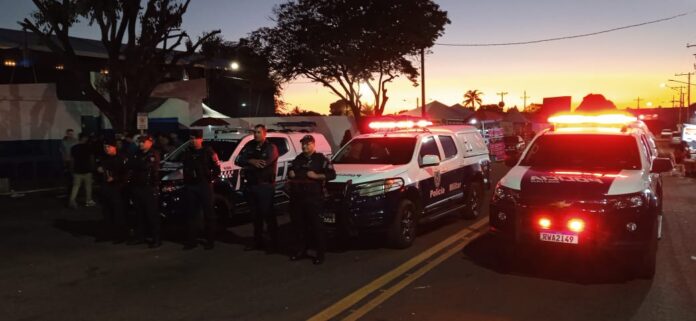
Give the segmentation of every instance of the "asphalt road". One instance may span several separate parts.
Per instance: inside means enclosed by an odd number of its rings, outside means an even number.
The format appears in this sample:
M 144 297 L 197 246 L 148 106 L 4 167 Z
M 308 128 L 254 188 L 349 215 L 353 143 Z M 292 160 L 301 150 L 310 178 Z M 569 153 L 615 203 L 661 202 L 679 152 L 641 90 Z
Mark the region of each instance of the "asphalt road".
M 289 262 L 285 254 L 266 255 L 262 252 L 243 252 L 243 244 L 252 235 L 249 224 L 241 222 L 227 229 L 215 250 L 182 251 L 177 227 L 169 226 L 165 245 L 157 250 L 99 241 L 99 210 L 94 208 L 70 210 L 64 208 L 61 201 L 50 195 L 33 195 L 18 199 L 0 198 L 0 310 L 1 320 L 285 320 L 361 318 L 367 320 L 696 320 L 696 226 L 696 214 L 693 209 L 696 180 L 682 177 L 665 177 L 666 236 L 660 241 L 657 276 L 653 281 L 625 279 L 622 274 L 599 262 L 588 264 L 561 257 L 550 264 L 539 264 L 532 258 L 504 274 L 496 267 L 494 250 L 486 233 L 486 220 L 471 221 L 449 218 L 421 228 L 419 237 L 412 248 L 401 250 L 384 249 L 378 239 L 357 239 L 349 249 L 332 249 L 323 266 L 313 266 L 310 261 Z M 499 178 L 506 169 L 497 165 L 494 175 Z M 290 233 L 287 223 L 281 230 L 286 239 Z M 288 223 L 284 215 L 280 222 Z

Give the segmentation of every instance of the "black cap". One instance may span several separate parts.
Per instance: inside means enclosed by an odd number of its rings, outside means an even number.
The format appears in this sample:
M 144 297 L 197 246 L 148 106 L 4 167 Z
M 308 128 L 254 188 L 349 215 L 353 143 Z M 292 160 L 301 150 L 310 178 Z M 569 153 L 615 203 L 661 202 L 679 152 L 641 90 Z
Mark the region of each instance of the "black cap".
M 314 137 L 311 135 L 306 135 L 299 141 L 302 143 L 310 142 L 314 143 L 315 141 Z
M 138 137 L 138 141 L 144 141 L 148 140 L 153 141 L 153 140 L 152 136 L 145 134 L 147 135 L 141 135 Z
M 103 141 L 103 145 L 113 146 L 115 147 L 117 146 L 115 138 L 105 138 Z
M 191 129 L 189 132 L 189 136 L 193 138 L 197 138 L 198 139 L 203 138 L 203 131 L 199 129 Z

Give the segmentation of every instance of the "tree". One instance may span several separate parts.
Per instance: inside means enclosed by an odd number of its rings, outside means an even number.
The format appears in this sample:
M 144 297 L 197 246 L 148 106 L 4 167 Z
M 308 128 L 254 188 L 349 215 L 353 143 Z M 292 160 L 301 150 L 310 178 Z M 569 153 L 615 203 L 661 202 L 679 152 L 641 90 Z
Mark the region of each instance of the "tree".
M 310 111 L 302 109 L 298 106 L 296 106 L 286 115 L 289 116 L 323 116 L 319 113 L 314 111 Z
M 580 105 L 577 107 L 576 111 L 591 112 L 595 112 L 609 110 L 615 110 L 617 109 L 615 105 L 612 101 L 606 99 L 603 95 L 599 94 L 587 94 L 583 99 Z
M 360 90 L 361 86 L 366 86 L 374 97 L 375 113 L 381 116 L 389 99 L 387 85 L 400 75 L 404 75 L 415 84 L 419 74 L 410 59 L 422 49 L 432 47 L 435 40 L 443 34 L 445 25 L 450 22 L 445 11 L 431 0 L 292 0 L 275 7 L 274 12 L 275 27 L 258 29 L 250 36 L 264 56 L 269 57 L 273 70 L 283 79 L 287 81 L 303 76 L 328 88 L 341 99 L 348 103 L 356 121 L 360 123 L 360 116 L 363 105 L 362 96 L 366 90 Z
M 64 61 L 65 70 L 74 74 L 81 89 L 84 93 L 110 121 L 114 129 L 118 130 L 135 128 L 137 113 L 150 111 L 155 106 L 148 106 L 148 100 L 154 88 L 165 79 L 166 71 L 164 67 L 177 65 L 183 59 L 193 55 L 202 42 L 220 31 L 204 33 L 194 44 L 187 33 L 179 29 L 190 0 L 183 1 L 169 0 L 147 0 L 143 7 L 140 0 L 32 0 L 38 9 L 18 24 L 38 35 L 46 46 Z M 91 26 L 95 24 L 99 27 L 102 43 L 107 55 L 106 69 L 108 73 L 96 88 L 91 82 L 89 66 L 81 62 L 69 38 L 71 26 L 85 19 Z M 185 51 L 176 50 L 182 45 L 186 47 Z
M 483 93 L 477 90 L 468 90 L 464 95 L 464 99 L 463 103 L 465 107 L 469 107 L 470 106 L 474 110 L 477 103 L 480 107 L 482 103 L 482 99 Z
M 342 116 L 351 115 L 350 106 L 348 102 L 342 99 L 340 99 L 330 104 L 329 108 L 330 112 L 330 115 L 335 116 Z

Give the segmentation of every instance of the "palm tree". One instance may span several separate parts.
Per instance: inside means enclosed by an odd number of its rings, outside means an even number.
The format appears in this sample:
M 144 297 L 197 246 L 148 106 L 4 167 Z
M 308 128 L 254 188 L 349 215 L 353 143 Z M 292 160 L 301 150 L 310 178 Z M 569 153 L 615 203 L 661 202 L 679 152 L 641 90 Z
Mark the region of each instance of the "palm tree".
M 477 90 L 468 90 L 464 95 L 464 101 L 463 103 L 465 107 L 470 106 L 474 109 L 475 109 L 477 103 L 481 107 L 483 93 Z

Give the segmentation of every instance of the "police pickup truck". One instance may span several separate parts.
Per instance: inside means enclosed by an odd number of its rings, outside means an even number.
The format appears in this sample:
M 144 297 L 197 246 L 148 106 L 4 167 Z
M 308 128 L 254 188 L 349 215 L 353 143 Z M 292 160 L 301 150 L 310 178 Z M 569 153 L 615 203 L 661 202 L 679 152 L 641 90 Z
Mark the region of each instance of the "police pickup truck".
M 489 220 L 491 232 L 501 241 L 506 265 L 519 256 L 522 249 L 534 248 L 535 253 L 553 249 L 565 252 L 584 252 L 593 256 L 621 258 L 620 264 L 635 272 L 636 276 L 649 278 L 654 276 L 657 242 L 661 232 L 663 191 L 660 173 L 672 170 L 672 161 L 666 158 L 658 158 L 652 134 L 632 116 L 621 114 L 587 115 L 568 114 L 551 117 L 549 121 L 554 126 L 538 134 L 518 160 L 512 159 L 507 163 L 513 167 L 500 181 L 495 189 L 490 205 Z
M 249 129 L 224 127 L 216 128 L 205 128 L 204 132 L 204 146 L 211 146 L 216 152 L 220 160 L 220 175 L 214 182 L 214 205 L 218 218 L 223 220 L 237 214 L 248 212 L 248 207 L 241 192 L 240 168 L 233 163 L 244 146 L 254 138 Z M 301 151 L 301 138 L 308 134 L 314 136 L 317 152 L 331 156 L 331 147 L 322 133 L 303 131 L 294 132 L 290 131 L 275 131 L 268 129 L 267 140 L 278 148 L 279 154 L 276 178 L 276 192 L 274 205 L 285 205 L 288 201 L 288 196 L 284 191 L 283 187 L 287 177 L 287 173 L 290 163 Z M 181 158 L 183 154 L 190 145 L 190 141 L 185 143 L 164 158 L 161 169 L 162 173 L 160 204 L 161 213 L 168 218 L 182 218 L 184 209 L 182 196 L 183 176 Z
M 470 126 L 444 126 L 426 127 L 430 122 L 422 121 L 374 122 L 369 126 L 381 132 L 357 136 L 338 151 L 332 160 L 338 178 L 326 184 L 329 196 L 323 218 L 325 225 L 336 228 L 341 232 L 351 235 L 362 232 L 376 232 L 385 233 L 391 246 L 397 248 L 408 248 L 414 240 L 418 223 L 434 220 L 448 214 L 456 213 L 467 218 L 480 217 L 481 206 L 485 191 L 489 188 L 489 174 L 490 162 L 487 148 L 481 136 L 475 128 Z

